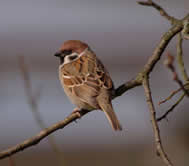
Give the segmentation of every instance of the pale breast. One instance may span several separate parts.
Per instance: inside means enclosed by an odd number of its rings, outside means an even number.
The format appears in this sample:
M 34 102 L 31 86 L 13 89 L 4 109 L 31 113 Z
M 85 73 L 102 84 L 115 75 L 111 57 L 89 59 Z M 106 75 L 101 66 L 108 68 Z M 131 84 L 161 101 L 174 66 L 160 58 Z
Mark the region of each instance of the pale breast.
M 94 110 L 98 108 L 93 107 L 87 103 L 85 102 L 75 95 L 71 89 L 71 88 L 66 87 L 68 86 L 63 86 L 65 92 L 68 97 L 72 103 L 76 105 L 79 109 Z

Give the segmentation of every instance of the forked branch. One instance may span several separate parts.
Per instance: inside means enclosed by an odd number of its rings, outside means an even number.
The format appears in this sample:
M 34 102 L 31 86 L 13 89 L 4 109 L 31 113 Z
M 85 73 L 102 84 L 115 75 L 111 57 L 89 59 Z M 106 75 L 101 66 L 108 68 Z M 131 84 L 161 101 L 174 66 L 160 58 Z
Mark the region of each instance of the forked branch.
M 180 21 L 178 19 L 174 18 L 174 17 L 169 15 L 161 6 L 151 0 L 146 0 L 148 1 L 138 1 L 138 4 L 145 6 L 153 7 L 154 8 L 158 11 L 159 11 L 160 15 L 167 19 L 167 20 L 171 22 L 171 24 L 175 24 L 173 23 Z

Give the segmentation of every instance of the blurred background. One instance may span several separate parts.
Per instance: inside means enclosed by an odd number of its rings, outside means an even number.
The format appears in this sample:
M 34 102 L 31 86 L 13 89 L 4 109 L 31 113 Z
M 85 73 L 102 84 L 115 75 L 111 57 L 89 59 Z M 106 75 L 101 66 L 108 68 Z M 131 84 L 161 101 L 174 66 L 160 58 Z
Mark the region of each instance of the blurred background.
M 58 69 L 59 61 L 53 55 L 60 47 L 64 41 L 72 39 L 78 39 L 88 43 L 109 70 L 116 87 L 122 83 L 134 77 L 142 68 L 145 63 L 159 41 L 163 33 L 167 31 L 170 26 L 167 20 L 161 17 L 158 12 L 154 9 L 137 5 L 136 1 L 130 0 L 95 0 L 91 1 L 85 0 L 35 0 L 31 1 L 21 0 L 1 0 L 0 5 L 0 79 L 0 103 L 1 107 L 0 112 L 0 150 L 4 150 L 33 136 L 41 130 L 34 117 L 29 104 L 19 63 L 18 57 L 23 55 L 29 72 L 33 95 L 40 94 L 40 97 L 36 99 L 39 113 L 45 124 L 45 126 L 49 126 L 63 119 L 73 111 L 74 107 L 65 96 L 58 79 Z M 46 139 L 42 140 L 39 144 L 28 149 L 13 156 L 16 165 L 22 166 L 43 165 L 49 166 L 54 165 L 63 165 L 67 166 L 76 165 L 130 165 L 135 166 L 158 165 L 164 165 L 162 161 L 156 156 L 153 135 L 148 108 L 145 99 L 142 86 L 129 91 L 122 96 L 113 101 L 114 108 L 124 129 L 122 132 L 113 132 L 103 113 L 99 111 L 94 111 L 76 122 L 71 124 L 62 130 L 54 131 L 53 138 L 57 146 L 60 151 L 59 155 L 63 162 L 59 163 L 58 155 L 54 152 Z M 160 124 L 162 138 L 164 146 L 170 157 L 176 165 L 188 166 L 189 160 L 189 110 L 188 112 L 189 104 L 187 97 L 168 117 L 169 121 L 164 120 Z M 160 106 L 158 104 L 159 101 L 165 98 L 174 90 L 178 88 L 177 84 L 172 81 L 172 75 L 163 65 L 164 55 L 162 59 L 154 69 L 151 75 L 151 83 L 154 102 L 157 110 L 157 114 L 161 115 L 176 102 L 181 93 L 176 96 L 170 101 Z M 187 14 L 189 10 L 189 0 L 158 0 L 157 2 L 163 6 L 170 15 L 181 18 Z M 184 59 L 187 70 L 189 70 L 188 41 L 184 41 Z M 174 38 L 169 45 L 167 50 L 176 55 L 176 38 Z M 9 165 L 9 159 L 2 159 L 0 162 L 0 166 L 5 166 Z

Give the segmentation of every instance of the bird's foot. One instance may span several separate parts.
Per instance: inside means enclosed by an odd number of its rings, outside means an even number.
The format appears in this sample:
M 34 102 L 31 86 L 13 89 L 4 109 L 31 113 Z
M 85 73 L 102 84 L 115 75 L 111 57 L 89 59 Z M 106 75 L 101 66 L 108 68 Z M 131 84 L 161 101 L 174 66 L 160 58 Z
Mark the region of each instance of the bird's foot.
M 71 114 L 77 114 L 78 118 L 82 118 L 81 117 L 80 109 L 76 108 L 75 108 Z

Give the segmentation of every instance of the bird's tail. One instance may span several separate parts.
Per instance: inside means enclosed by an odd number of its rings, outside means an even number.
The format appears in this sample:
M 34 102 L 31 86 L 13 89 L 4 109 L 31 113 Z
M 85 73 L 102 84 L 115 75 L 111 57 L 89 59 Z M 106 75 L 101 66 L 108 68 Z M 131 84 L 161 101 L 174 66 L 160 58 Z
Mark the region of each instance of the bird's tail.
M 120 130 L 118 131 L 122 130 L 122 128 L 116 115 L 114 111 L 111 103 L 107 103 L 99 102 L 99 104 L 101 108 L 105 114 L 109 122 L 114 130 L 116 131 Z

